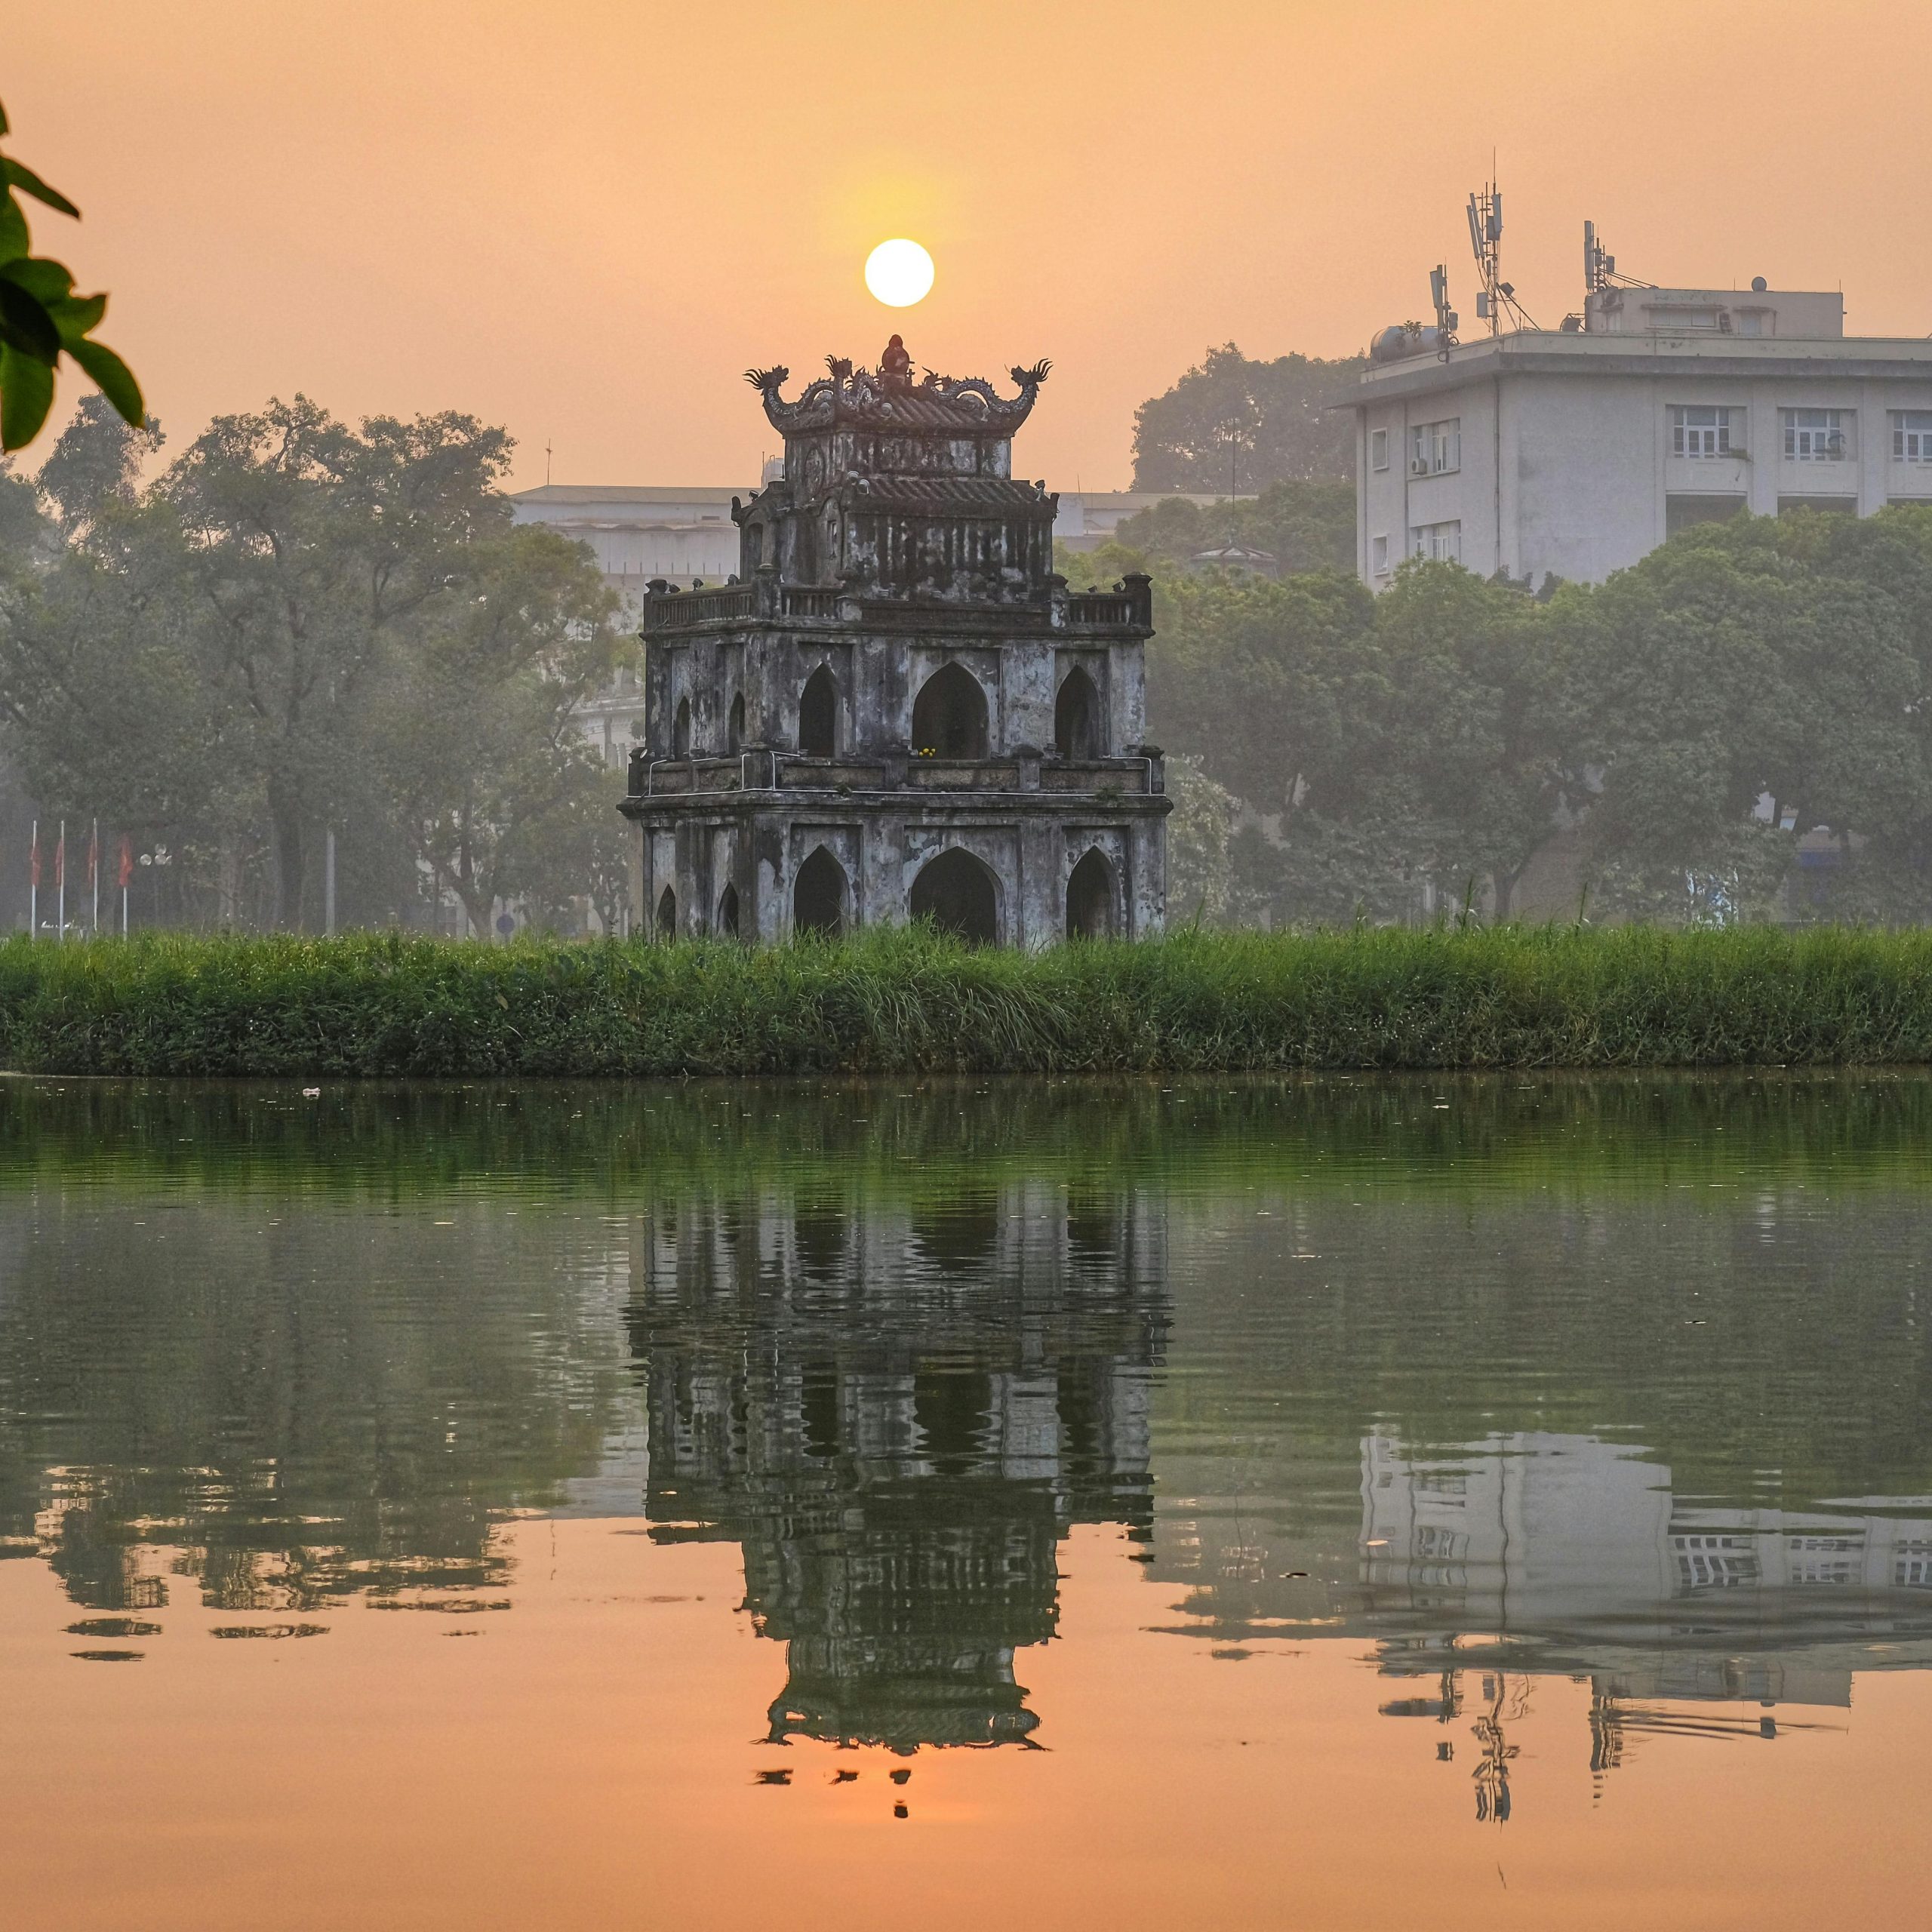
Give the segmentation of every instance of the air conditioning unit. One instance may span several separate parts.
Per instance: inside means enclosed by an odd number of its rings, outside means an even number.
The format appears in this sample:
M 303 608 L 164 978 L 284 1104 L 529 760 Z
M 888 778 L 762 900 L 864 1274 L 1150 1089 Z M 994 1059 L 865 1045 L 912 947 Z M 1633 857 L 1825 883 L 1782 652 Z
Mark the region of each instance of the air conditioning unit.
M 1411 472 L 1413 475 L 1425 476 L 1430 473 L 1430 465 L 1427 459 L 1419 457 L 1411 459 Z

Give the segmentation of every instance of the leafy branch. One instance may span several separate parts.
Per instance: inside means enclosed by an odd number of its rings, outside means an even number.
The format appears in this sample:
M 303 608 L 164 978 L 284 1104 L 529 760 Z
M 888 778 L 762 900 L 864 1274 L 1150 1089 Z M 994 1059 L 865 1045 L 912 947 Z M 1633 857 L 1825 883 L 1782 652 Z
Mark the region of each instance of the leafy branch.
M 53 405 L 56 369 L 63 352 L 90 377 L 118 414 L 137 430 L 144 425 L 143 401 L 135 377 L 120 357 L 91 337 L 106 312 L 106 295 L 78 296 L 71 272 L 60 262 L 33 256 L 28 223 L 19 197 L 23 195 L 77 220 L 80 211 L 70 201 L 20 162 L 0 155 L 0 448 L 9 453 L 30 444 L 43 426 Z M 0 137 L 10 132 L 4 108 L 0 106 Z

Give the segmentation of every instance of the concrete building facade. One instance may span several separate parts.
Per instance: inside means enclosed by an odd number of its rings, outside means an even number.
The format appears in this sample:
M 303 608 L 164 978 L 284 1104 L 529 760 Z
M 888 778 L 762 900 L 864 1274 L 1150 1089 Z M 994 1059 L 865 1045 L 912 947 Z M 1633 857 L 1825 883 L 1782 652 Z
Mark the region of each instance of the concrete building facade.
M 1609 287 L 1593 292 L 1580 329 L 1517 333 L 1377 360 L 1346 402 L 1357 420 L 1358 574 L 1371 589 L 1385 589 L 1406 556 L 1448 559 L 1479 574 L 1599 582 L 1693 522 L 1807 507 L 1869 515 L 1891 502 L 1932 502 L 1932 340 L 1844 337 L 1841 296 L 1758 287 L 1744 293 Z
M 930 377 L 915 384 L 897 337 L 876 371 L 838 360 L 793 403 L 782 397 L 787 371 L 752 371 L 770 420 L 786 440 L 783 473 L 734 511 L 742 541 L 737 582 L 685 591 L 660 579 L 646 588 L 645 739 L 632 755 L 625 811 L 640 828 L 638 915 L 663 937 L 717 933 L 764 940 L 924 916 L 977 941 L 1038 946 L 1066 937 L 1158 931 L 1164 915 L 1164 789 L 1160 752 L 1144 743 L 1144 643 L 1152 629 L 1150 586 L 1138 576 L 1104 592 L 1075 595 L 1053 569 L 1054 497 L 1011 474 L 1011 440 L 1032 410 L 1047 367 L 1014 371 L 1020 394 L 1003 398 L 986 382 Z

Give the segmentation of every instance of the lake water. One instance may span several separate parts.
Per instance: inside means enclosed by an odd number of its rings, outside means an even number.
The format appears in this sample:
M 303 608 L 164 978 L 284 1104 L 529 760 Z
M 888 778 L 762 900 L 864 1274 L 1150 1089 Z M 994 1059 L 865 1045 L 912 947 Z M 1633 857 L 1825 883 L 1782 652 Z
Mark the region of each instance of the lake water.
M 1931 1079 L 1817 1077 L 432 1088 L 0 1081 L 0 1896 L 14 1928 L 842 1927 L 1697 1928 L 1923 1923 L 1932 1894 Z

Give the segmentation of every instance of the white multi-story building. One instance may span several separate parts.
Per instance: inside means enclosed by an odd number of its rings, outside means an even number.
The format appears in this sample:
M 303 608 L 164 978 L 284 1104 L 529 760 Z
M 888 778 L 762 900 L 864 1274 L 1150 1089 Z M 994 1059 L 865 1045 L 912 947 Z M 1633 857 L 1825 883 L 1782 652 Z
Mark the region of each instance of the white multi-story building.
M 1451 560 L 1478 574 L 1595 581 L 1631 564 L 1689 523 L 1804 507 L 1868 515 L 1899 500 L 1932 503 L 1932 340 L 1845 337 L 1841 295 L 1768 291 L 1760 279 L 1746 292 L 1606 287 L 1592 293 L 1586 313 L 1557 331 L 1524 330 L 1438 349 L 1386 331 L 1349 406 L 1357 418 L 1358 574 L 1373 589 L 1385 588 L 1406 555 Z

